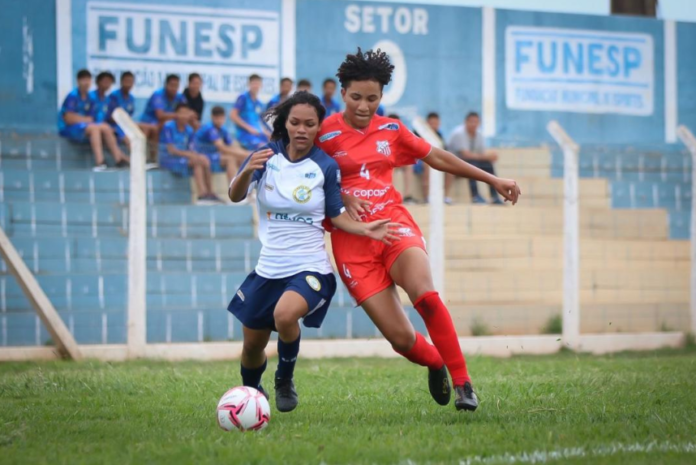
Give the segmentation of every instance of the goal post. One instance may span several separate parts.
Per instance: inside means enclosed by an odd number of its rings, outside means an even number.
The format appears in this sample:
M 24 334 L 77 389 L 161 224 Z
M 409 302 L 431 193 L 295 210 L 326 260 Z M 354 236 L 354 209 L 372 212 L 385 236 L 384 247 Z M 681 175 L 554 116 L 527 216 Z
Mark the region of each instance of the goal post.
M 128 358 L 140 358 L 146 356 L 146 288 L 147 280 L 146 257 L 146 194 L 145 166 L 146 160 L 146 138 L 138 126 L 123 109 L 119 108 L 113 112 L 113 117 L 116 122 L 130 140 L 131 154 L 128 243 L 128 298 L 127 321 L 127 350 Z

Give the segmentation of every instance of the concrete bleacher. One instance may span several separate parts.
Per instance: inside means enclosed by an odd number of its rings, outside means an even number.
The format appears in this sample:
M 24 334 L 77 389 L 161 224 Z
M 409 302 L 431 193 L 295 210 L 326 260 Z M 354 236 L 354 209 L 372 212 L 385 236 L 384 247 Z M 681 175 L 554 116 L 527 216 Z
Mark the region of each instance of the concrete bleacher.
M 95 173 L 91 171 L 91 158 L 86 149 L 48 137 L 25 140 L 0 139 L 0 223 L 79 343 L 121 343 L 125 342 L 127 289 L 127 253 L 129 174 L 127 170 Z M 147 266 L 148 340 L 152 342 L 173 342 L 241 339 L 241 326 L 225 311 L 229 300 L 258 259 L 260 245 L 255 238 L 252 206 L 193 206 L 190 183 L 165 171 L 154 170 L 147 173 Z M 4 263 L 0 261 L 0 345 L 44 345 L 50 338 Z M 305 330 L 305 337 L 340 337 L 375 336 L 375 328 L 362 311 L 355 310 L 347 294 L 342 288 L 322 330 Z
M 0 223 L 80 343 L 124 343 L 125 328 L 129 171 L 92 172 L 90 154 L 51 138 L 28 141 L 0 141 Z M 595 162 L 581 162 L 580 198 L 582 330 L 586 332 L 641 331 L 683 328 L 688 324 L 688 297 L 689 243 L 684 240 L 672 240 L 688 231 L 690 200 L 690 163 L 682 153 L 657 160 L 654 154 L 634 163 L 628 153 L 613 158 L 598 150 Z M 457 204 L 446 208 L 446 298 L 460 335 L 469 335 L 475 325 L 484 325 L 491 334 L 535 334 L 562 309 L 562 224 L 563 185 L 559 175 L 557 154 L 543 147 L 500 149 L 499 174 L 519 180 L 524 195 L 517 207 L 470 206 L 466 182 L 458 181 L 453 189 Z M 225 310 L 231 296 L 258 259 L 260 245 L 255 238 L 252 206 L 192 206 L 190 183 L 161 170 L 147 172 L 147 263 L 148 341 L 167 342 L 240 340 L 242 328 Z M 0 262 L 0 345 L 43 345 L 50 339 L 5 266 Z M 354 305 L 341 284 L 322 330 L 304 330 L 304 338 L 370 337 L 379 334 L 363 311 Z M 428 207 L 418 205 L 409 207 L 428 237 Z M 417 329 L 424 331 L 423 323 L 404 297 L 405 308 Z M 617 157 L 624 172 L 616 172 Z
M 688 237 L 691 202 L 691 164 L 689 156 L 682 152 L 640 152 L 626 148 L 626 152 L 589 150 L 580 156 L 580 266 L 581 331 L 588 332 L 654 331 L 687 327 L 689 320 L 689 241 L 675 239 Z M 454 188 L 456 205 L 446 208 L 446 297 L 460 334 L 469 334 L 473 326 L 482 324 L 493 334 L 537 334 L 554 315 L 560 315 L 562 305 L 563 209 L 562 156 L 543 147 L 499 149 L 500 157 L 497 167 L 499 175 L 517 179 L 524 194 L 516 207 L 471 206 L 467 181 L 458 181 Z M 429 212 L 426 206 L 410 206 L 427 237 Z M 487 188 L 481 185 L 482 193 L 487 198 Z

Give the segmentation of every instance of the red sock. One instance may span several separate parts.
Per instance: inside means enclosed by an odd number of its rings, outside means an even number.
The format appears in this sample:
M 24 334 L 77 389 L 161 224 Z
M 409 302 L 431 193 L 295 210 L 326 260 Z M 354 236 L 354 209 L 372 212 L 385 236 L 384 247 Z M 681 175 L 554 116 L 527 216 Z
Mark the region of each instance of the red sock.
M 470 380 L 467 370 L 466 363 L 458 341 L 458 337 L 448 310 L 440 298 L 437 292 L 433 291 L 424 294 L 417 299 L 414 306 L 423 319 L 427 328 L 432 341 L 440 354 L 452 377 L 453 385 L 461 385 Z
M 425 339 L 420 333 L 416 332 L 416 341 L 412 348 L 407 352 L 400 352 L 396 350 L 395 351 L 413 363 L 436 370 L 441 368 L 444 364 L 444 362 L 438 350 Z

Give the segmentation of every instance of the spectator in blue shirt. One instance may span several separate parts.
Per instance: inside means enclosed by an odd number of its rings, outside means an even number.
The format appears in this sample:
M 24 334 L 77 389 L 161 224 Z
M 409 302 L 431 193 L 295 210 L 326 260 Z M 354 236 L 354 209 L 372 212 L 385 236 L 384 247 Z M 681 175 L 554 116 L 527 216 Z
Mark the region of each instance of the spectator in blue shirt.
M 253 74 L 249 77 L 248 86 L 248 91 L 239 96 L 231 112 L 231 118 L 237 129 L 237 138 L 242 147 L 248 150 L 254 150 L 268 143 L 269 141 L 270 133 L 262 118 L 265 107 L 258 98 L 262 83 L 262 79 L 258 74 Z
M 160 166 L 182 177 L 188 177 L 193 174 L 197 189 L 199 203 L 213 202 L 218 203 L 222 201 L 213 194 L 212 183 L 211 165 L 208 157 L 195 151 L 193 147 L 194 130 L 189 124 L 192 111 L 185 103 L 178 103 L 174 111 L 174 119 L 167 121 L 163 126 L 159 136 L 160 144 L 160 153 L 159 160 Z
M 296 92 L 306 92 L 311 93 L 312 91 L 312 86 L 311 82 L 307 79 L 302 79 L 298 81 Z
M 131 91 L 135 83 L 135 78 L 132 72 L 126 71 L 121 74 L 120 81 L 120 88 L 112 92 L 109 96 L 109 103 L 107 119 L 114 129 L 118 138 L 124 142 L 127 146 L 130 146 L 130 142 L 121 128 L 116 123 L 113 118 L 113 113 L 116 108 L 122 108 L 132 119 L 135 109 L 135 99 L 132 94 Z M 151 158 L 155 159 L 157 144 L 158 146 L 158 125 L 145 123 L 136 123 L 149 141 Z
M 326 110 L 326 117 L 341 111 L 340 105 L 333 99 L 337 86 L 336 80 L 331 78 L 327 78 L 323 83 L 323 95 L 321 99 L 322 104 Z
M 161 126 L 166 122 L 175 118 L 175 109 L 179 103 L 186 103 L 185 97 L 178 91 L 180 84 L 180 79 L 177 75 L 171 74 L 166 77 L 165 86 L 152 94 L 148 101 L 144 112 L 141 118 L 141 122 Z M 192 119 L 195 116 L 191 115 Z
M 292 90 L 293 84 L 292 79 L 286 77 L 281 79 L 280 84 L 280 92 L 269 101 L 267 107 L 267 111 L 271 110 L 274 107 L 285 101 L 289 97 Z
M 194 150 L 198 153 L 204 154 L 209 158 L 212 172 L 220 172 L 225 168 L 229 183 L 233 179 L 241 165 L 249 154 L 248 151 L 233 145 L 233 140 L 231 136 L 224 126 L 226 121 L 226 114 L 223 107 L 217 106 L 211 110 L 211 122 L 202 125 L 196 133 L 194 139 Z
M 113 74 L 107 71 L 97 74 L 96 81 L 97 88 L 89 92 L 89 96 L 94 102 L 92 109 L 94 121 L 98 123 L 107 122 L 107 119 L 109 107 L 109 91 L 115 82 L 115 78 Z
M 89 71 L 83 69 L 77 73 L 77 87 L 67 95 L 63 103 L 59 115 L 58 123 L 59 135 L 75 142 L 89 142 L 93 151 L 95 162 L 95 171 L 104 171 L 107 167 L 104 159 L 103 144 L 105 144 L 114 157 L 117 167 L 125 167 L 129 165 L 129 159 L 120 149 L 112 129 L 108 124 L 96 122 L 94 116 L 94 107 L 96 103 L 89 97 L 89 89 L 93 77 Z

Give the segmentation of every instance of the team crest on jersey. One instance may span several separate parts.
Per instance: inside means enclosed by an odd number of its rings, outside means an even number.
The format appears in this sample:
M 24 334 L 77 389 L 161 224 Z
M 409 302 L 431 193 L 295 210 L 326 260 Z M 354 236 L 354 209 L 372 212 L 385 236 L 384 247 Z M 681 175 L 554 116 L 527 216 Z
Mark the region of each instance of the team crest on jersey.
M 386 156 L 390 156 L 391 152 L 389 141 L 378 141 L 376 142 L 377 146 L 377 152 L 382 154 Z
M 321 284 L 317 278 L 311 275 L 307 275 L 306 277 L 306 281 L 309 286 L 315 291 L 319 292 L 321 289 Z
M 334 138 L 338 136 L 343 132 L 340 131 L 334 131 L 323 135 L 319 137 L 319 142 L 325 142 Z
M 293 197 L 295 201 L 301 204 L 308 202 L 311 198 L 311 190 L 308 186 L 301 185 L 294 189 L 293 193 Z
M 398 131 L 399 129 L 399 124 L 397 123 L 387 123 L 378 127 L 378 130 L 383 130 Z

